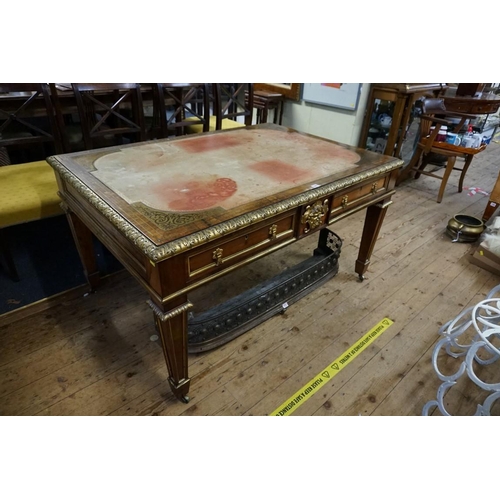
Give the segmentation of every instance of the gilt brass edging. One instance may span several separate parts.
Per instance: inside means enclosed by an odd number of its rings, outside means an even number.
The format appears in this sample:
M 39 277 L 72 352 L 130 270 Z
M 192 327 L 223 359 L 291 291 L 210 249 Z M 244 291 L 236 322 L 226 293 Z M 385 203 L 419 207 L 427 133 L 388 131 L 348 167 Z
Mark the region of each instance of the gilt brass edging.
M 161 321 L 165 321 L 181 314 L 185 312 L 193 307 L 192 303 L 188 301 L 184 304 L 165 313 L 151 300 L 147 300 L 147 304 L 151 307 L 154 313 Z
M 50 157 L 46 160 L 61 176 L 64 180 L 71 185 L 112 224 L 123 233 L 125 237 L 146 254 L 148 258 L 155 263 L 228 234 L 275 215 L 334 193 L 350 186 L 387 173 L 403 165 L 403 161 L 396 158 L 385 164 L 368 171 L 353 175 L 349 177 L 292 197 L 288 199 L 237 217 L 160 246 L 156 245 L 113 209 L 93 191 L 86 186 L 79 178 L 72 173 L 55 157 Z
M 157 247 L 139 231 L 113 209 L 101 198 L 93 191 L 89 188 L 77 177 L 72 173 L 59 161 L 57 157 L 48 157 L 47 161 L 59 174 L 62 178 L 72 186 L 112 224 L 124 234 L 132 243 L 145 252 L 147 256 L 151 258 L 150 253 Z

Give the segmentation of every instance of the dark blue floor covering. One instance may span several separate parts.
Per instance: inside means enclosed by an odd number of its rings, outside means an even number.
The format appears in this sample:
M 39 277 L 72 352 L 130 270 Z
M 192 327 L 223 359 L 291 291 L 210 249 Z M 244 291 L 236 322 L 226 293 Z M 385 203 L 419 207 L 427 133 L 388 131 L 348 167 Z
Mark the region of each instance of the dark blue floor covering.
M 0 314 L 5 313 L 86 283 L 83 270 L 73 238 L 65 216 L 62 215 L 46 219 L 16 226 L 9 228 L 8 234 L 11 250 L 20 279 L 19 283 L 12 281 L 8 275 L 3 257 L 0 254 Z M 102 275 L 110 274 L 123 268 L 120 264 L 101 243 L 96 240 L 94 244 L 99 267 Z

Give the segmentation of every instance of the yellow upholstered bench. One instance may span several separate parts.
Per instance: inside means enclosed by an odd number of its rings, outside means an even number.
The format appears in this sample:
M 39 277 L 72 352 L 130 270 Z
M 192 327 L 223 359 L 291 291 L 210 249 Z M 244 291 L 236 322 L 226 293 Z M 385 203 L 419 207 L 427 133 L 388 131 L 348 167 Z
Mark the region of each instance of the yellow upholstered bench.
M 45 160 L 23 164 L 0 167 L 0 228 L 6 227 L 43 218 L 61 214 L 62 210 L 60 206 L 61 200 L 58 195 L 58 187 L 53 169 Z
M 10 226 L 41 219 L 63 213 L 60 205 L 61 201 L 58 195 L 58 187 L 54 171 L 46 161 L 37 161 L 35 162 L 0 167 L 0 247 L 6 259 L 12 280 L 19 280 L 9 247 L 4 229 Z

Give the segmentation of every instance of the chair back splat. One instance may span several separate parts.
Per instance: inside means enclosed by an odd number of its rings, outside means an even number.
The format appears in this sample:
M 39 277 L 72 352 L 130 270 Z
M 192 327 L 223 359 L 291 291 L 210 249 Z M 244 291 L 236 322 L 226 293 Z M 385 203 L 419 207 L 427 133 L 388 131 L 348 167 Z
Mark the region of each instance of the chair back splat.
M 213 83 L 214 93 L 214 99 L 216 122 L 215 130 L 220 130 L 224 128 L 223 120 L 228 119 L 228 120 L 237 121 L 238 117 L 242 117 L 244 126 L 251 126 L 253 117 L 253 83 Z
M 62 214 L 57 182 L 53 169 L 44 159 L 49 155 L 62 153 L 61 137 L 55 116 L 49 85 L 42 83 L 34 83 L 8 84 L 0 83 L 0 254 L 6 264 L 7 270 L 11 278 L 17 281 L 19 277 L 9 243 L 11 226 L 53 216 Z
M 61 138 L 55 115 L 55 111 L 51 100 L 49 86 L 44 83 L 14 83 L 10 84 L 0 83 L 0 134 L 0 146 L 4 160 L 4 164 L 43 160 L 48 156 L 55 153 L 62 153 L 62 147 Z
M 209 131 L 223 130 L 237 128 L 241 128 L 252 124 L 253 116 L 254 100 L 253 83 L 232 84 L 224 83 L 214 83 L 210 84 L 204 84 L 205 92 L 208 96 L 208 105 L 211 112 L 208 120 L 209 124 Z M 187 124 L 185 129 L 188 134 L 206 132 L 205 121 L 203 126 L 196 122 L 197 118 L 193 116 L 186 118 Z M 206 104 L 202 105 L 199 98 L 191 109 L 196 109 L 199 115 L 201 111 Z
M 73 83 L 72 87 L 74 92 L 84 140 L 85 148 L 91 149 L 146 140 L 143 106 L 140 85 L 136 83 Z
M 188 133 L 187 127 L 197 126 L 201 127 L 201 132 L 208 132 L 210 112 L 209 103 L 209 85 L 206 83 L 159 83 L 154 86 L 154 103 L 153 124 L 152 128 L 154 136 L 165 138 L 172 135 L 180 136 Z

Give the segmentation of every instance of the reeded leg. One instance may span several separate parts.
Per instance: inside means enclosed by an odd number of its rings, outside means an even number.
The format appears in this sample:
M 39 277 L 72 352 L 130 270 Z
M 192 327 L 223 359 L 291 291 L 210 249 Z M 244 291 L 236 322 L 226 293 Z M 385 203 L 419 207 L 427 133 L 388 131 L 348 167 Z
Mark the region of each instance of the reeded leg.
M 188 326 L 187 312 L 192 306 L 185 296 L 186 301 L 173 309 L 166 311 L 151 300 L 147 303 L 152 307 L 155 317 L 156 326 L 160 336 L 164 355 L 169 373 L 169 383 L 173 393 L 179 400 L 185 403 L 189 401 L 188 395 L 190 383 L 190 379 L 188 373 L 187 324 Z
M 66 209 L 66 214 L 83 267 L 84 273 L 92 291 L 98 286 L 100 278 L 93 246 L 93 237 L 92 233 L 82 221 L 72 212 Z
M 370 258 L 374 247 L 388 207 L 393 202 L 389 200 L 385 200 L 375 205 L 369 206 L 367 209 L 358 258 L 355 264 L 355 271 L 359 276 L 360 280 L 364 281 L 364 274 L 366 271 L 370 262 Z

